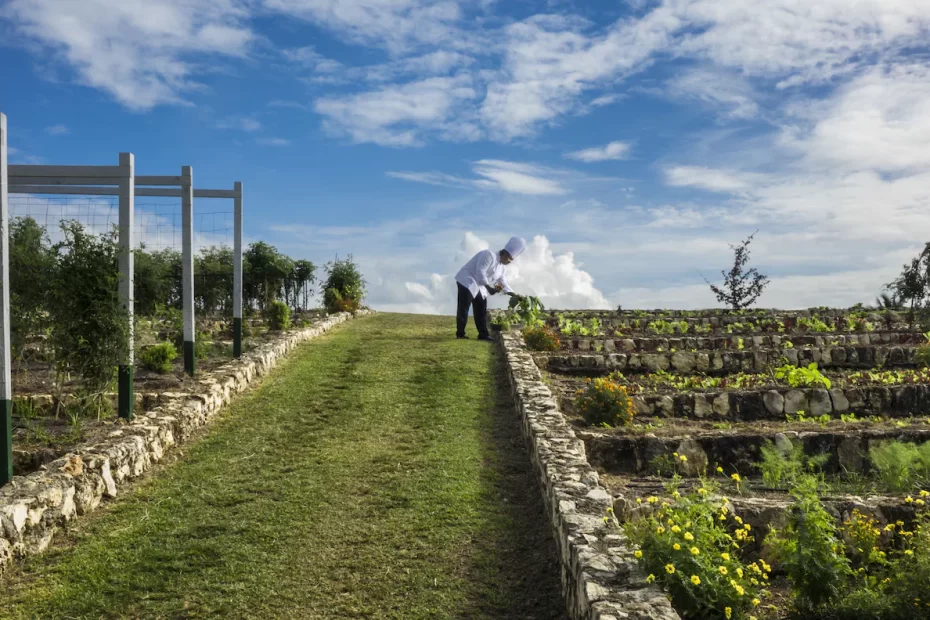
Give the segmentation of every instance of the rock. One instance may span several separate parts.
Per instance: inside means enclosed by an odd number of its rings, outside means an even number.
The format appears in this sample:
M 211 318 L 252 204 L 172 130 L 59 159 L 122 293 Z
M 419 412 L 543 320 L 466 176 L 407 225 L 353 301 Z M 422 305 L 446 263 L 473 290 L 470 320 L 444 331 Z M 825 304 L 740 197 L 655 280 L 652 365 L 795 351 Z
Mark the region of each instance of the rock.
M 656 399 L 654 407 L 656 414 L 665 417 L 674 417 L 674 401 L 672 397 L 668 395 L 663 395 Z
M 850 404 L 843 390 L 835 388 L 829 391 L 833 408 L 836 413 L 847 413 L 850 409 Z
M 763 395 L 763 399 L 766 410 L 773 415 L 780 416 L 784 413 L 785 407 L 785 399 L 778 391 L 770 390 Z
M 777 433 L 775 436 L 775 445 L 778 450 L 785 455 L 790 455 L 793 451 L 793 445 L 790 439 L 786 435 L 785 433 Z
M 83 475 L 83 461 L 81 457 L 77 455 L 74 455 L 67 458 L 65 464 L 60 467 L 58 470 L 73 477 L 77 477 Z
M 683 475 L 693 477 L 702 475 L 706 472 L 708 460 L 707 455 L 700 445 L 694 440 L 689 438 L 682 441 L 678 446 L 676 450 L 680 457 L 684 456 L 686 460 L 679 459 L 679 469 Z
M 858 472 L 862 470 L 864 461 L 860 438 L 856 436 L 847 436 L 841 441 L 837 447 L 837 455 L 841 469 L 851 472 Z
M 681 373 L 690 373 L 694 370 L 696 363 L 694 354 L 686 352 L 677 351 L 671 355 L 671 364 L 675 370 Z
M 784 412 L 787 414 L 795 414 L 799 411 L 808 411 L 808 401 L 806 393 L 802 390 L 791 390 L 784 395 Z
M 655 372 L 661 370 L 668 370 L 669 366 L 669 358 L 664 354 L 642 354 L 642 363 L 643 367 L 651 372 Z
M 694 415 L 698 418 L 703 418 L 711 416 L 714 412 L 712 403 L 705 394 L 700 393 L 696 393 L 694 399 Z
M 634 352 L 636 349 L 636 345 L 634 340 L 630 339 L 622 339 L 621 342 L 621 349 L 626 352 Z
M 829 393 L 824 389 L 813 389 L 808 391 L 809 407 L 809 411 L 812 416 L 821 416 L 825 414 L 831 414 L 833 410 L 831 399 Z
M 713 405 L 713 409 L 716 414 L 720 416 L 727 416 L 730 408 L 729 403 L 729 393 L 722 393 L 714 398 Z
M 710 368 L 710 359 L 708 353 L 698 352 L 695 357 L 695 367 L 698 372 L 707 372 Z

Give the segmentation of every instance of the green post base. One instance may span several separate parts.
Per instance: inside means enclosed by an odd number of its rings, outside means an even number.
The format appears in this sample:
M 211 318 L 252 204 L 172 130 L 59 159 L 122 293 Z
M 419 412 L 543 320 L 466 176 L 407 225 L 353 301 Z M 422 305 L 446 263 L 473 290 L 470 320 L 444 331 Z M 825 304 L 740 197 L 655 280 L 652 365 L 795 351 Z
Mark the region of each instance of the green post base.
M 187 373 L 192 376 L 195 374 L 196 367 L 195 344 L 194 342 L 189 342 L 185 341 L 183 345 L 184 351 L 184 365 Z
M 13 429 L 12 420 L 12 400 L 2 400 L 0 403 L 0 487 L 12 481 L 13 473 L 12 444 L 12 433 Z
M 234 318 L 233 325 L 234 336 L 233 351 L 234 358 L 240 358 L 242 354 L 242 318 Z
M 120 365 L 118 369 L 118 416 L 126 420 L 132 420 L 134 413 L 134 406 L 135 402 L 134 395 L 134 367 L 130 365 Z

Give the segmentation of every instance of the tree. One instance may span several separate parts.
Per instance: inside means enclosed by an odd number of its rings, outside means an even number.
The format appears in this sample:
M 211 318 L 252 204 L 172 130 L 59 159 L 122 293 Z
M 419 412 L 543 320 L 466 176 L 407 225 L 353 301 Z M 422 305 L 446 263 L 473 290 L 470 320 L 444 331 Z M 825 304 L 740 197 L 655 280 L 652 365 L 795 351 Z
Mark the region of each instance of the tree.
M 922 315 L 930 308 L 930 242 L 928 242 L 921 253 L 908 264 L 904 264 L 902 274 L 896 279 L 884 287 L 898 303 L 909 306 L 910 322 L 914 323 L 917 316 Z
M 293 269 L 293 262 L 290 258 L 279 253 L 275 247 L 265 242 L 255 242 L 249 246 L 243 257 L 245 278 L 243 284 L 244 294 L 250 305 L 256 306 L 263 311 L 272 302 L 278 299 L 284 289 L 285 280 Z
M 736 310 L 748 308 L 756 302 L 769 282 L 768 277 L 759 273 L 756 268 L 746 269 L 750 255 L 749 246 L 756 233 L 754 233 L 737 246 L 729 245 L 734 252 L 734 264 L 729 272 L 720 271 L 724 278 L 723 286 L 719 287 L 705 280 L 719 301 Z
M 233 288 L 233 250 L 227 246 L 212 246 L 201 250 L 200 255 L 195 258 L 195 285 L 194 289 L 195 303 L 198 311 L 206 315 L 217 314 L 231 315 Z
M 312 262 L 305 260 L 296 260 L 293 264 L 293 268 L 285 286 L 291 290 L 291 296 L 290 305 L 295 309 L 307 309 L 309 305 L 309 298 L 312 293 L 311 285 L 315 282 L 315 266 Z
M 9 244 L 10 309 L 12 348 L 14 355 L 21 360 L 28 340 L 42 333 L 48 324 L 47 307 L 50 283 L 54 275 L 55 257 L 49 245 L 46 229 L 38 224 L 33 218 L 14 218 L 10 223 Z
M 155 252 L 146 252 L 144 244 L 134 252 L 134 309 L 141 316 L 152 316 L 159 305 L 180 308 L 182 303 L 182 257 L 179 252 L 168 249 Z

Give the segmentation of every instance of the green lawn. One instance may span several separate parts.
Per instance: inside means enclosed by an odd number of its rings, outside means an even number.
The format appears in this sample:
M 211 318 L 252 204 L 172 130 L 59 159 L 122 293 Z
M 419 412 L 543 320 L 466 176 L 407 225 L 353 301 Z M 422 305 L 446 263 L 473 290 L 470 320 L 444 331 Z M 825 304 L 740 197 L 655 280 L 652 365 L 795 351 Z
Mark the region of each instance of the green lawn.
M 259 389 L 239 399 L 203 439 L 189 446 L 185 457 L 116 502 L 113 508 L 82 522 L 64 545 L 28 563 L 3 584 L 0 610 L 14 618 L 564 618 L 554 547 L 515 415 L 503 385 L 506 380 L 495 346 L 474 340 L 454 340 L 454 318 L 379 314 L 352 322 L 301 348 L 267 378 Z

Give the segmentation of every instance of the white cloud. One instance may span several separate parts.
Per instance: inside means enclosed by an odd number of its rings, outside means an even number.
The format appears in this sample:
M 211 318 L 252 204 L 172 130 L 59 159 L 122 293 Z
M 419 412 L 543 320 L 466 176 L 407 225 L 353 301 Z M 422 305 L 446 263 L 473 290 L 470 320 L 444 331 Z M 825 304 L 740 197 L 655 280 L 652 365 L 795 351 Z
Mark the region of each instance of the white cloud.
M 273 108 L 290 109 L 294 109 L 307 111 L 310 108 L 305 104 L 299 102 L 287 100 L 273 100 L 267 103 L 267 107 Z
M 57 124 L 45 128 L 45 133 L 51 136 L 61 136 L 70 134 L 68 127 L 62 124 Z
M 525 163 L 488 159 L 473 162 L 472 169 L 477 178 L 466 178 L 439 172 L 388 172 L 387 176 L 403 180 L 439 186 L 501 191 L 509 193 L 534 196 L 561 195 L 571 192 L 562 182 L 566 181 L 575 181 L 587 178 L 571 171 Z
M 215 126 L 219 129 L 228 130 L 234 130 L 248 132 L 254 132 L 259 131 L 262 127 L 261 123 L 254 118 L 244 117 L 229 117 L 218 122 Z
M 316 52 L 312 46 L 306 46 L 304 47 L 282 50 L 284 57 L 289 61 L 306 67 L 318 73 L 327 74 L 335 73 L 345 69 L 343 64 L 333 59 L 327 58 Z
M 596 98 L 589 103 L 590 106 L 595 107 L 602 107 L 610 105 L 622 99 L 623 96 L 616 94 L 610 94 L 608 95 L 603 95 Z
M 630 145 L 624 142 L 614 141 L 602 147 L 594 147 L 564 154 L 565 157 L 588 163 L 615 160 L 627 159 L 629 155 Z
M 678 74 L 669 82 L 668 93 L 671 97 L 679 99 L 697 99 L 714 107 L 724 109 L 728 117 L 743 119 L 754 118 L 759 112 L 759 107 L 756 101 L 756 96 L 750 84 L 740 76 L 733 75 L 707 68 L 689 70 Z
M 733 193 L 748 189 L 761 179 L 760 175 L 736 171 L 722 170 L 699 166 L 675 166 L 665 169 L 666 181 L 670 186 L 695 187 L 711 191 Z
M 382 46 L 395 53 L 400 53 L 422 44 L 438 44 L 454 45 L 461 40 L 454 24 L 463 16 L 457 2 L 442 0 L 262 0 L 266 9 L 298 17 L 324 26 L 357 42 Z
M 10 21 L 22 39 L 41 45 L 73 68 L 80 83 L 103 90 L 129 108 L 143 110 L 162 104 L 185 103 L 184 94 L 201 88 L 194 75 L 204 71 L 195 60 L 207 56 L 237 57 L 246 54 L 255 36 L 244 23 L 249 13 L 238 0 L 86 0 L 78 3 L 68 0 L 12 0 L 4 7 L 0 7 L 0 17 Z
M 263 146 L 267 146 L 280 147 L 289 146 L 291 143 L 291 141 L 287 139 L 274 137 L 264 137 L 256 140 L 256 143 Z
M 337 135 L 347 135 L 356 143 L 371 142 L 384 146 L 416 146 L 424 144 L 424 134 L 429 132 L 455 140 L 470 140 L 478 137 L 478 130 L 470 122 L 464 104 L 476 98 L 476 92 L 468 75 L 430 78 L 397 86 L 386 86 L 378 90 L 341 97 L 327 97 L 316 100 L 314 109 L 325 117 L 324 126 Z

